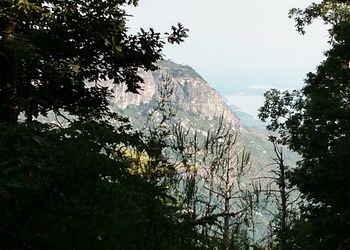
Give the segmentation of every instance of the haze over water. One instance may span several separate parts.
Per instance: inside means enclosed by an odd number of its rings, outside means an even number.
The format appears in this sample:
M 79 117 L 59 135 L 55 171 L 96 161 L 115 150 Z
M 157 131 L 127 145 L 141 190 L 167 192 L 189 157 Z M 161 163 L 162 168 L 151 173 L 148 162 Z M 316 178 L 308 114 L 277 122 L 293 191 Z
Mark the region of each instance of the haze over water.
M 140 6 L 127 10 L 133 15 L 129 21 L 130 32 L 135 32 L 141 27 L 147 29 L 152 26 L 156 31 L 163 32 L 169 31 L 171 26 L 180 22 L 190 30 L 189 36 L 184 43 L 178 46 L 167 46 L 164 51 L 165 57 L 177 63 L 186 64 L 192 67 L 208 81 L 210 85 L 221 93 L 229 104 L 235 104 L 243 111 L 256 117 L 256 111 L 263 103 L 263 93 L 269 88 L 288 89 L 300 88 L 307 73 L 315 70 L 316 66 L 324 59 L 323 52 L 328 48 L 326 27 L 320 22 L 314 24 L 308 27 L 304 36 L 297 33 L 294 25 L 294 21 L 288 18 L 288 10 L 294 7 L 306 7 L 311 1 L 301 0 L 271 0 L 267 1 L 255 0 L 248 1 L 224 0 L 211 1 L 207 0 L 148 0 L 140 2 Z

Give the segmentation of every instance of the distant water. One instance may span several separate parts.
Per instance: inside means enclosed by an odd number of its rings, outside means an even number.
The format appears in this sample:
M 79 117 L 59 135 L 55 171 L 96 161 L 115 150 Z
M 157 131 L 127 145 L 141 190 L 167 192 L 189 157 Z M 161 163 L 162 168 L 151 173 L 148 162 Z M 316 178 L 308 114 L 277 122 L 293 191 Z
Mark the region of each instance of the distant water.
M 238 107 L 240 111 L 241 111 L 250 115 L 255 119 L 258 120 L 258 110 L 264 103 L 264 99 L 263 95 L 249 95 L 242 93 L 241 94 L 227 95 L 224 96 L 226 101 L 228 105 L 234 105 Z

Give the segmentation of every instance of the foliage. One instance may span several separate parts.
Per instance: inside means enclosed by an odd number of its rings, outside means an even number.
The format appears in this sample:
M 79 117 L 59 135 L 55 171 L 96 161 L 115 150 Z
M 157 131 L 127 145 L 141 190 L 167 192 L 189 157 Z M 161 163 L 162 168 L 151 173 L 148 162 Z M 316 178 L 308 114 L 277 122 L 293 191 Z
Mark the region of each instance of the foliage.
M 191 249 L 193 233 L 190 223 L 184 223 L 190 219 L 181 214 L 174 198 L 168 195 L 164 187 L 158 186 L 129 171 L 133 158 L 123 157 L 123 153 L 115 150 L 120 144 L 142 151 L 149 149 L 137 134 L 118 130 L 105 122 L 72 123 L 67 129 L 58 129 L 48 125 L 36 124 L 32 126 L 20 125 L 15 127 L 1 126 L 0 146 L 1 162 L 0 192 L 1 222 L 0 244 L 8 249 L 60 249 L 64 248 L 79 249 Z
M 97 81 L 109 79 L 116 84 L 126 83 L 129 91 L 138 93 L 144 80 L 138 76 L 138 69 L 152 70 L 157 68 L 155 63 L 162 58 L 161 52 L 165 43 L 161 35 L 152 29 L 133 35 L 127 33 L 125 5 L 137 5 L 138 0 L 106 1 L 101 0 L 55 1 L 4 0 L 0 2 L 0 186 L 0 245 L 6 249 L 190 249 L 196 246 L 196 236 L 188 216 L 182 213 L 177 200 L 167 192 L 174 170 L 162 156 L 163 144 L 159 138 L 151 135 L 146 136 L 133 130 L 127 120 L 109 111 L 108 100 L 113 91 L 101 85 Z M 180 43 L 188 31 L 179 23 L 165 38 L 170 43 Z M 47 117 L 51 113 L 66 120 L 64 127 L 37 121 L 39 116 Z M 24 115 L 24 122 L 18 120 L 19 114 Z
M 305 9 L 294 8 L 290 10 L 289 15 L 290 18 L 294 18 L 296 28 L 301 34 L 305 34 L 305 26 L 309 25 L 316 19 L 321 19 L 326 24 L 332 25 L 330 31 L 332 34 L 332 28 L 341 22 L 350 22 L 350 11 L 349 2 L 346 0 L 324 0 L 317 3 L 312 3 Z
M 305 87 L 299 92 L 286 92 L 282 93 L 276 90 L 271 90 L 265 94 L 265 105 L 260 110 L 260 119 L 270 121 L 269 129 L 280 133 L 280 142 L 286 144 L 293 150 L 299 153 L 302 157 L 290 180 L 299 188 L 307 202 L 302 208 L 302 217 L 293 229 L 295 239 L 291 238 L 292 249 L 350 249 L 350 236 L 347 229 L 350 224 L 350 196 L 348 195 L 350 187 L 349 144 L 350 133 L 349 118 L 349 102 L 350 70 L 349 66 L 350 56 L 350 23 L 348 18 L 349 3 L 338 3 L 334 1 L 324 1 L 320 4 L 332 7 L 324 12 L 313 11 L 311 16 L 303 12 L 305 20 L 301 20 L 302 24 L 308 24 L 308 20 L 317 17 L 326 18 L 334 12 L 342 18 L 337 18 L 331 30 L 333 48 L 326 52 L 327 59 L 317 68 L 317 72 L 308 74 Z M 311 11 L 317 5 L 313 4 L 307 11 Z M 306 239 L 300 239 L 306 235 Z
M 164 43 L 160 34 L 151 29 L 147 31 L 142 29 L 137 35 L 127 35 L 125 5 L 137 4 L 137 0 L 110 1 L 92 0 L 64 1 L 66 0 L 52 1 L 5 0 L 0 2 L 0 53 L 2 64 L 0 76 L 0 121 L 16 121 L 19 113 L 24 112 L 28 122 L 40 114 L 45 116 L 49 110 L 59 113 L 63 110 L 73 115 L 78 115 L 80 119 L 93 118 L 100 118 L 108 113 L 108 105 L 107 98 L 111 95 L 111 91 L 97 83 L 99 79 L 111 79 L 117 84 L 126 82 L 129 91 L 137 93 L 140 89 L 143 79 L 138 76 L 138 69 L 152 70 L 157 68 L 155 63 L 162 58 L 161 53 Z M 170 43 L 180 43 L 186 35 L 187 30 L 180 24 L 176 27 L 172 27 L 172 33 L 166 35 Z

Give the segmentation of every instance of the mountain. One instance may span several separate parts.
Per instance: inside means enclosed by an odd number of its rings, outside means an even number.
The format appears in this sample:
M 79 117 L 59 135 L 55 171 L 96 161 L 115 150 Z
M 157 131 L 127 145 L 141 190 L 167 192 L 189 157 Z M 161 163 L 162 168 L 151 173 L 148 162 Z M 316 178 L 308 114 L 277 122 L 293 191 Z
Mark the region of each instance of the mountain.
M 173 93 L 170 97 L 170 101 L 176 110 L 178 119 L 186 123 L 193 128 L 204 133 L 215 125 L 218 121 L 222 114 L 225 121 L 231 123 L 233 127 L 238 134 L 239 144 L 251 153 L 251 159 L 253 168 L 257 171 L 272 162 L 272 158 L 274 154 L 272 146 L 268 139 L 268 132 L 258 128 L 263 126 L 257 121 L 258 126 L 252 126 L 254 118 L 250 117 L 246 117 L 240 113 L 242 120 L 240 118 L 235 107 L 229 107 L 225 102 L 223 97 L 214 89 L 193 69 L 190 66 L 177 64 L 170 61 L 164 61 L 158 64 L 159 70 L 151 72 L 140 72 L 140 76 L 144 79 L 143 90 L 140 94 L 127 93 L 125 85 L 115 85 L 107 81 L 101 83 L 112 89 L 115 95 L 110 100 L 112 109 L 117 111 L 131 118 L 136 127 L 140 127 L 145 121 L 150 110 L 154 108 L 164 85 L 165 79 L 170 79 L 173 84 Z M 287 162 L 294 163 L 297 159 L 296 154 L 286 153 Z
M 250 153 L 251 168 L 247 174 L 243 176 L 240 183 L 241 187 L 252 188 L 251 183 L 259 177 L 263 177 L 270 176 L 271 164 L 275 156 L 272 144 L 268 140 L 268 134 L 266 130 L 260 129 L 252 123 L 253 118 L 241 113 L 239 118 L 236 107 L 228 106 L 221 95 L 206 82 L 197 72 L 187 65 L 180 65 L 169 61 L 159 63 L 159 70 L 151 72 L 140 72 L 140 76 L 144 79 L 143 91 L 139 94 L 126 93 L 126 86 L 120 85 L 115 85 L 107 81 L 102 83 L 109 88 L 113 90 L 114 95 L 110 101 L 113 110 L 125 115 L 130 118 L 135 127 L 141 129 L 146 122 L 147 118 L 152 110 L 157 106 L 157 101 L 163 96 L 159 93 L 164 93 L 164 82 L 167 82 L 173 91 L 172 95 L 168 96 L 168 100 L 173 108 L 176 112 L 175 123 L 181 121 L 181 124 L 198 132 L 198 138 L 204 138 L 208 130 L 218 125 L 221 115 L 225 122 L 231 124 L 237 135 L 236 152 L 243 148 Z M 256 220 L 255 237 L 260 240 L 264 239 L 268 231 L 271 214 L 267 214 L 263 208 L 261 211 L 253 215 Z M 298 160 L 298 156 L 285 149 L 284 154 L 286 163 L 293 164 Z M 269 205 L 269 211 L 276 211 L 272 201 Z M 205 188 L 199 188 L 200 195 L 206 195 Z M 270 180 L 265 178 L 259 178 L 264 184 Z M 206 172 L 204 164 L 199 171 Z M 246 125 L 246 121 L 251 122 Z
M 190 67 L 181 65 L 168 61 L 159 63 L 160 70 L 152 72 L 142 72 L 141 75 L 145 82 L 143 86 L 143 90 L 139 96 L 132 93 L 125 93 L 126 86 L 120 85 L 114 86 L 112 87 L 115 94 L 111 101 L 112 107 L 124 110 L 131 106 L 140 106 L 150 104 L 158 99 L 160 90 L 165 77 L 170 77 L 174 84 L 174 93 L 171 98 L 171 102 L 178 108 L 187 113 L 193 113 L 208 121 L 218 118 L 220 114 L 224 113 L 225 117 L 237 126 L 241 128 L 241 123 L 237 115 L 232 112 L 231 111 L 218 92 L 211 88 L 207 82 L 197 73 Z
M 242 111 L 241 111 L 239 107 L 235 105 L 229 105 L 230 110 L 236 114 L 244 125 L 249 127 L 258 128 L 264 130 L 266 125 L 267 124 L 265 124 L 259 120 L 258 120 L 251 115 Z

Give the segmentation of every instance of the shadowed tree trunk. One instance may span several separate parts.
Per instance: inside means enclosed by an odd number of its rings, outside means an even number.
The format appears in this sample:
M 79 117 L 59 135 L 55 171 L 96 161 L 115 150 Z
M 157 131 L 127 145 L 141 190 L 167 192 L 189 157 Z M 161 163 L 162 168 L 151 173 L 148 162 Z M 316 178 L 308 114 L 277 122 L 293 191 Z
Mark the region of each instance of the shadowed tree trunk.
M 18 108 L 14 101 L 16 91 L 12 79 L 11 81 L 10 65 L 10 61 L 7 55 L 0 51 L 0 123 L 6 122 L 7 123 L 17 123 L 19 113 Z

